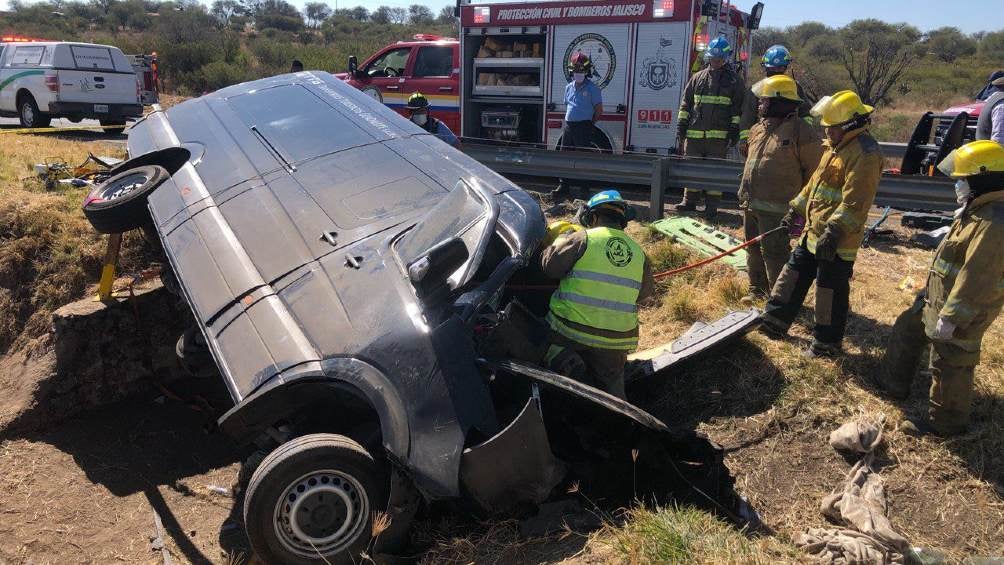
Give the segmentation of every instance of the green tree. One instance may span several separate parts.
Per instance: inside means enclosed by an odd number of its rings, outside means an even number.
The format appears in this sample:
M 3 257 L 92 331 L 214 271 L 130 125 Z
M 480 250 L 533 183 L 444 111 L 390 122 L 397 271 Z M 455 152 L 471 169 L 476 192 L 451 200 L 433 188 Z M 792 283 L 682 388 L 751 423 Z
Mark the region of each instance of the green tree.
M 841 47 L 840 51 L 841 61 L 857 93 L 866 104 L 875 104 L 888 101 L 889 92 L 923 53 L 923 48 L 920 44 L 921 34 L 915 27 L 905 24 L 890 24 L 874 19 L 855 20 L 840 30 Z
M 944 62 L 951 63 L 960 57 L 974 54 L 978 48 L 976 40 L 963 34 L 957 27 L 942 27 L 927 33 L 923 43 L 928 55 L 932 55 Z
M 360 6 L 355 6 L 357 7 L 352 8 L 347 11 L 349 16 L 353 20 L 363 22 L 369 20 L 370 14 L 368 10 L 364 7 Z
M 371 21 L 378 24 L 387 24 L 391 22 L 391 8 L 387 6 L 380 6 L 375 10 L 373 11 L 370 17 Z
M 308 2 L 304 7 L 304 15 L 308 26 L 315 28 L 317 27 L 330 16 L 332 12 L 330 7 L 326 4 L 322 2 Z
M 431 23 L 434 18 L 432 11 L 427 6 L 416 4 L 412 4 L 408 9 L 408 21 L 414 25 L 423 25 Z
M 234 17 L 240 15 L 243 11 L 240 3 L 236 0 L 215 0 L 210 9 L 210 13 L 217 21 L 222 28 L 229 28 Z
M 295 32 L 304 28 L 303 17 L 293 5 L 284 0 L 264 0 L 257 8 L 254 17 L 256 27 L 260 30 L 271 28 L 283 31 Z
M 1004 56 L 1004 30 L 984 34 L 978 44 L 978 53 L 982 56 L 999 60 Z
M 454 13 L 454 5 L 448 5 L 443 7 L 442 7 L 440 11 L 436 20 L 438 23 L 445 24 L 453 24 L 456 20 Z

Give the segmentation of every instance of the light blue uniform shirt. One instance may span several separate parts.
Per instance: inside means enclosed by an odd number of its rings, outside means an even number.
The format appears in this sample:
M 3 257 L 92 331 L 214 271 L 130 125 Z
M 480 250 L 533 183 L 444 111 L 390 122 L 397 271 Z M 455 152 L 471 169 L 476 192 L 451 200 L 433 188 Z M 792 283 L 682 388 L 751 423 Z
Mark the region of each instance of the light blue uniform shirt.
M 594 107 L 598 104 L 602 104 L 602 97 L 600 88 L 587 78 L 583 82 L 582 86 L 577 88 L 574 81 L 569 82 L 566 86 L 565 95 L 565 102 L 567 106 L 565 117 L 565 122 L 586 121 L 592 120 L 594 112 Z

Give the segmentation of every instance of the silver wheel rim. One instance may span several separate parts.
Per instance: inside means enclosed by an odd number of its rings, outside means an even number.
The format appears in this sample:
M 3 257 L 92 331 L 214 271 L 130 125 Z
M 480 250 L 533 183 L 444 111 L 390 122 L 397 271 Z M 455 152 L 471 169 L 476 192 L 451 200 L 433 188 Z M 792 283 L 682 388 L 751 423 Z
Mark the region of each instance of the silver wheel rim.
M 34 112 L 32 108 L 30 103 L 25 103 L 22 107 L 22 115 L 26 124 L 30 126 L 34 124 Z
M 276 537 L 286 550 L 303 557 L 312 557 L 335 554 L 344 551 L 363 533 L 369 514 L 369 502 L 365 491 L 355 478 L 341 471 L 327 469 L 308 473 L 290 483 L 276 503 L 273 522 Z
M 132 192 L 143 186 L 148 182 L 149 178 L 146 174 L 140 173 L 133 173 L 109 183 L 102 187 L 98 195 L 101 200 L 105 201 L 114 200 Z

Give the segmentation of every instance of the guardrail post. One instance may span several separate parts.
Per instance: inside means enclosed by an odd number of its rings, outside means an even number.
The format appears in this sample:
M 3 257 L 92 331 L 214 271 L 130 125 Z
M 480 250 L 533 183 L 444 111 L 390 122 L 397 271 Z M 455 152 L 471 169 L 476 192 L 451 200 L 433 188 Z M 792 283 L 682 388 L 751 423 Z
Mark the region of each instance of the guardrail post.
M 652 163 L 651 187 L 649 217 L 649 221 L 654 221 L 662 218 L 663 216 L 666 180 L 669 163 L 669 158 L 658 156 Z

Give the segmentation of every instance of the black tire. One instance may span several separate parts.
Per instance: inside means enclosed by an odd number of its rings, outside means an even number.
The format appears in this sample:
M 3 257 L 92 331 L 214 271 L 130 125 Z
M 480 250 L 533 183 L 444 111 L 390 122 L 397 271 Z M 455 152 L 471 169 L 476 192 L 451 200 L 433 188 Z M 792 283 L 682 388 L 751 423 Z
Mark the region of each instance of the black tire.
M 51 116 L 40 111 L 34 98 L 29 94 L 23 94 L 18 100 L 18 113 L 21 126 L 25 128 L 43 128 L 48 127 L 51 123 Z
M 326 563 L 347 564 L 361 562 L 360 553 L 368 548 L 372 535 L 372 513 L 385 511 L 389 478 L 369 453 L 358 443 L 346 437 L 333 434 L 309 434 L 284 443 L 264 459 L 253 474 L 248 485 L 244 502 L 244 517 L 247 536 L 255 553 L 266 563 L 306 565 Z
M 118 135 L 124 132 L 126 128 L 126 122 L 123 120 L 100 120 L 100 125 L 104 127 L 104 132 L 109 135 Z
M 151 221 L 147 207 L 147 197 L 170 176 L 167 170 L 157 165 L 147 165 L 129 169 L 116 174 L 94 188 L 84 203 L 83 210 L 86 217 L 98 232 L 110 234 L 121 233 L 141 227 Z

